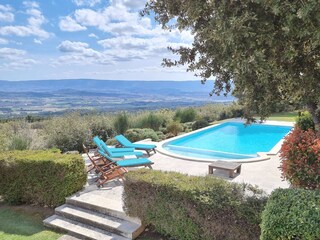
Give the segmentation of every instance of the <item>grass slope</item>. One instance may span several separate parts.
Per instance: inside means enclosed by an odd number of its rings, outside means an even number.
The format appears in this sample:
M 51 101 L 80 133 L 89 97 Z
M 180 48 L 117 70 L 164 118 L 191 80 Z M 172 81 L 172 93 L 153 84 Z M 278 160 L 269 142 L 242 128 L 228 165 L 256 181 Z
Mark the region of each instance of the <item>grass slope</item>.
M 42 221 L 45 217 L 46 213 L 42 209 L 34 208 L 28 206 L 22 207 L 13 207 L 4 205 L 0 205 L 0 240 L 44 240 L 42 239 L 51 240 L 56 240 L 63 235 L 48 230 L 44 227 Z
M 284 121 L 295 122 L 295 121 L 298 116 L 298 112 L 283 112 L 281 113 L 275 113 L 271 115 L 268 119 L 269 120 L 280 121 Z

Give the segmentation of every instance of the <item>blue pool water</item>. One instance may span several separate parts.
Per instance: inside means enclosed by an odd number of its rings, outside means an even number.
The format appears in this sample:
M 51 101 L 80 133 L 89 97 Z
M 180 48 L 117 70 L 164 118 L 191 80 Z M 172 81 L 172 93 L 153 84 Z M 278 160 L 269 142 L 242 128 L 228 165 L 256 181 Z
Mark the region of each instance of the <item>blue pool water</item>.
M 173 140 L 164 144 L 164 149 L 175 154 L 192 157 L 216 159 L 244 159 L 257 157 L 257 152 L 269 152 L 292 128 L 288 126 L 280 126 L 260 124 L 253 124 L 245 126 L 243 123 L 235 122 L 227 122 L 222 124 Z

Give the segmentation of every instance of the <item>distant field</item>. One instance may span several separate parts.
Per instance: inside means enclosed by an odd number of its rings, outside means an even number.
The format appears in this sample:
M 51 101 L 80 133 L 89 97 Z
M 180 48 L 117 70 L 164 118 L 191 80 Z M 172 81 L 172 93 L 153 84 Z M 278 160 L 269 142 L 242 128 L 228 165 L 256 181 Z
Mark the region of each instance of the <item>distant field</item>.
M 276 113 L 272 114 L 268 119 L 268 120 L 281 121 L 287 121 L 294 122 L 298 116 L 298 112 L 296 111 L 294 112 L 290 112 Z

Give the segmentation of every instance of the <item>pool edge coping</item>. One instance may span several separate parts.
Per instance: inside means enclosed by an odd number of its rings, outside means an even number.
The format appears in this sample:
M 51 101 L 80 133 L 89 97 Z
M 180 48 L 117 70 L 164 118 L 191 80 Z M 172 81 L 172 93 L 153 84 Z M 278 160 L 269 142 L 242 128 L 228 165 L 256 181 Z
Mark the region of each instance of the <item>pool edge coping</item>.
M 166 150 L 162 147 L 165 143 L 196 133 L 214 127 L 216 127 L 226 122 L 243 122 L 243 120 L 238 118 L 231 119 L 225 120 L 207 127 L 176 136 L 162 141 L 158 143 L 156 151 L 167 156 L 184 160 L 199 162 L 204 162 L 208 163 L 217 161 L 227 161 L 222 159 L 199 158 L 185 156 L 173 153 Z M 228 162 L 249 163 L 269 160 L 272 156 L 277 155 L 281 148 L 284 138 L 287 134 L 268 152 L 257 152 L 258 157 L 254 158 L 241 159 L 241 160 L 237 159 L 233 159 L 227 160 Z M 283 126 L 289 126 L 294 127 L 294 122 L 279 121 L 267 120 L 260 124 L 272 125 Z

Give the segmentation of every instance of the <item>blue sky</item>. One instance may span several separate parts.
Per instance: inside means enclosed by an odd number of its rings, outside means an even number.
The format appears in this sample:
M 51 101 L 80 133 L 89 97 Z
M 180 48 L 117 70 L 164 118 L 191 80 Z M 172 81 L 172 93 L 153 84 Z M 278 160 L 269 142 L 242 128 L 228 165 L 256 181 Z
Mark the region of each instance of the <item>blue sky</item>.
M 145 4 L 145 0 L 49 0 L 33 1 L 1 0 L 0 5 L 0 80 L 7 80 L 70 79 L 80 78 L 128 80 L 196 80 L 192 73 L 186 73 L 185 68 L 166 68 L 160 67 L 163 57 L 175 57 L 167 50 L 167 46 L 186 46 L 192 43 L 193 38 L 190 32 L 180 32 L 176 30 L 169 32 L 165 31 L 149 17 L 140 17 L 139 12 Z

